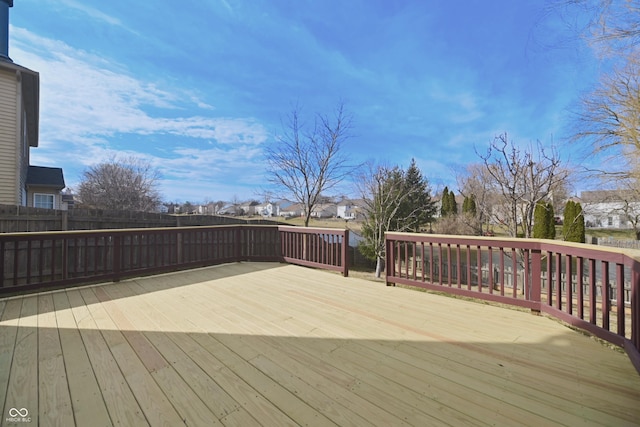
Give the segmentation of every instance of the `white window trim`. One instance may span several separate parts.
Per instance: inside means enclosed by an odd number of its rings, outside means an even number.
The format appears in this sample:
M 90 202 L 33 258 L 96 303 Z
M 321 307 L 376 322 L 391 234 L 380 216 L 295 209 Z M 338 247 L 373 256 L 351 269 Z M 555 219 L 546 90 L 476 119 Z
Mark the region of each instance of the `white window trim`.
M 37 206 L 36 201 L 37 196 L 43 196 L 50 197 L 52 202 L 50 207 L 45 207 L 48 209 L 55 209 L 55 196 L 54 194 L 46 193 L 34 193 L 33 198 L 33 207 L 40 207 L 42 206 Z

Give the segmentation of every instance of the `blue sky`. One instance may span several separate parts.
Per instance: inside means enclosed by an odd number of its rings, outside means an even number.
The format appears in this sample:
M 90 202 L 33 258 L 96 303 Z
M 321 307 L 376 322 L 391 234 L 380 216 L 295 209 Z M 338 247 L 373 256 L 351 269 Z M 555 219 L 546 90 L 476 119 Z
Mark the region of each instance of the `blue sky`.
M 435 190 L 455 184 L 454 173 L 479 160 L 474 150 L 484 151 L 495 135 L 505 132 L 517 143 L 556 142 L 565 158 L 577 163 L 585 151 L 566 143 L 572 110 L 581 94 L 594 85 L 599 67 L 588 48 L 570 40 L 572 35 L 563 22 L 544 13 L 542 1 L 484 0 L 419 0 L 413 1 L 353 0 L 198 0 L 138 2 L 119 0 L 16 0 L 10 12 L 10 57 L 19 64 L 41 73 L 40 146 L 32 151 L 32 164 L 63 167 L 68 186 L 76 186 L 84 169 L 117 153 L 143 157 L 159 168 L 163 176 L 159 190 L 167 201 L 192 201 L 256 198 L 265 181 L 264 147 L 282 130 L 281 123 L 297 103 L 305 113 L 330 113 L 340 100 L 353 116 L 353 131 L 344 148 L 356 163 L 372 160 L 406 167 L 413 157 Z

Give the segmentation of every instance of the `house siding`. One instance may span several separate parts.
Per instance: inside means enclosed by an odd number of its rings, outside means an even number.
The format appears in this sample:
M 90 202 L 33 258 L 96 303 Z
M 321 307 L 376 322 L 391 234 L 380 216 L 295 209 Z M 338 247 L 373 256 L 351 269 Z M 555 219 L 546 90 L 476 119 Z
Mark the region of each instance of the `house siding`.
M 640 201 L 636 192 L 621 189 L 619 190 L 603 190 L 585 191 L 581 193 L 580 200 L 582 206 L 586 227 L 610 228 L 627 229 L 633 228 L 633 224 L 629 219 L 627 212 L 634 218 L 640 211 Z
M 583 213 L 587 227 L 611 228 L 626 229 L 633 228 L 633 225 L 624 214 L 625 204 L 621 202 L 603 202 L 601 203 L 585 203 L 583 207 Z M 640 212 L 640 202 L 630 202 L 630 212 Z
M 18 84 L 15 71 L 8 71 L 0 69 L 0 203 L 5 204 L 20 204 L 20 194 L 18 166 L 21 162 L 18 160 L 20 144 L 16 144 L 20 134 L 17 127 L 19 123 L 19 111 L 21 104 L 18 95 Z
M 23 190 L 26 198 L 27 179 L 30 161 L 30 156 L 29 158 L 30 151 L 28 145 L 28 139 L 26 133 L 26 124 L 27 122 L 26 113 L 23 109 L 21 116 L 20 114 L 21 119 L 18 123 L 19 129 L 19 139 L 18 144 L 19 150 L 17 154 L 19 161 L 20 168 L 19 171 L 18 196 L 19 204 L 26 204 L 26 200 L 23 199 Z
M 54 196 L 54 204 L 53 209 L 61 209 L 61 198 L 60 191 L 56 189 L 52 189 L 49 187 L 37 187 L 33 186 L 29 188 L 27 195 L 27 207 L 34 207 L 34 194 L 45 194 Z

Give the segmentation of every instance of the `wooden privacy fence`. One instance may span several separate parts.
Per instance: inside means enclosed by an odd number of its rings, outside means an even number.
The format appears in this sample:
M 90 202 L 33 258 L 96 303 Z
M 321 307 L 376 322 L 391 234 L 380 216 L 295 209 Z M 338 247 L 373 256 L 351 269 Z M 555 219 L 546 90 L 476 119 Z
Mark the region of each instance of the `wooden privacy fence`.
M 276 221 L 263 218 L 243 219 L 233 217 L 213 215 L 179 215 L 156 213 L 93 209 L 81 208 L 76 207 L 69 210 L 59 210 L 0 204 L 0 233 L 89 230 L 136 228 L 153 228 L 176 227 L 207 226 L 244 224 L 278 225 Z
M 386 233 L 386 284 L 401 284 L 523 307 L 551 315 L 625 349 L 636 369 L 640 371 L 640 252 L 540 239 L 507 239 L 480 237 L 398 233 Z
M 16 293 L 28 290 L 109 281 L 117 281 L 121 278 L 230 262 L 249 261 L 268 261 L 285 262 L 335 270 L 348 276 L 348 231 L 278 226 L 252 225 L 234 225 L 228 226 L 112 230 L 0 234 L 0 293 Z

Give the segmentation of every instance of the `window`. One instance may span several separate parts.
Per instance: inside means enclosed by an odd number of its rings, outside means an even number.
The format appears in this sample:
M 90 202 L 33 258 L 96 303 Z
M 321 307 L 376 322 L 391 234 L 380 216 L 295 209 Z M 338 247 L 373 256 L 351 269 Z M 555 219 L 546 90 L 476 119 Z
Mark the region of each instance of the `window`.
M 609 216 L 607 221 L 607 225 L 609 226 L 613 226 L 613 217 Z
M 34 207 L 39 208 L 54 209 L 54 195 L 52 194 L 34 194 Z

